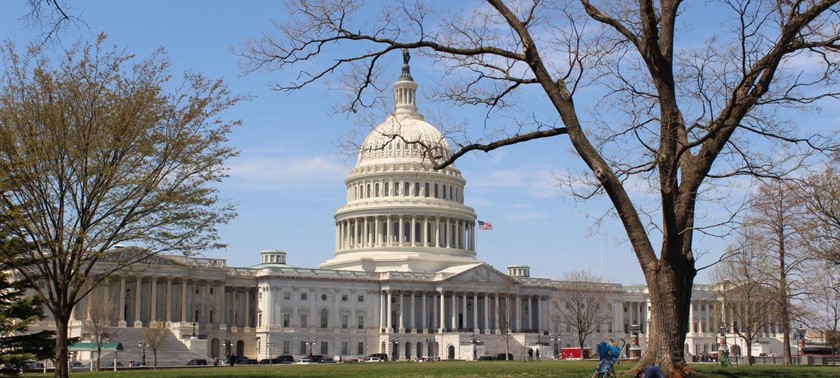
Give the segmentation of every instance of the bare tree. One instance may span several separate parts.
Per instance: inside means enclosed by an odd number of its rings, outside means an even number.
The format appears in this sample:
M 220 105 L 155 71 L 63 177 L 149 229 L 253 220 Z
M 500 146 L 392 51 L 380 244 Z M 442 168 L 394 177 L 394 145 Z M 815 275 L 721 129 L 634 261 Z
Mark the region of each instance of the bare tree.
M 513 332 L 514 320 L 513 310 L 514 312 L 515 310 L 511 303 L 515 297 L 510 286 L 506 286 L 503 290 L 496 293 L 499 300 L 499 309 L 497 309 L 498 319 L 498 328 L 502 333 L 502 337 L 505 342 L 505 360 L 507 360 L 511 357 L 509 343 Z
M 757 188 L 757 192 L 752 197 L 750 203 L 750 214 L 746 223 L 752 231 L 750 241 L 753 245 L 753 251 L 770 263 L 770 269 L 764 273 L 768 279 L 768 285 L 773 288 L 775 303 L 774 307 L 782 327 L 784 356 L 784 364 L 792 364 L 790 349 L 791 322 L 796 318 L 792 301 L 802 297 L 809 289 L 806 278 L 802 275 L 808 270 L 806 264 L 810 257 L 804 250 L 803 230 L 806 226 L 805 213 L 801 192 L 795 184 L 779 180 L 774 180 Z
M 835 154 L 823 172 L 810 176 L 805 182 L 803 186 L 805 206 L 809 216 L 808 224 L 804 231 L 806 235 L 805 240 L 807 248 L 816 255 L 836 265 L 840 265 L 840 184 L 840 153 Z
M 816 267 L 810 273 L 811 280 L 810 281 L 813 292 L 808 296 L 809 314 L 809 323 L 812 329 L 819 330 L 824 333 L 827 344 L 833 347 L 835 354 L 840 347 L 840 312 L 840 273 L 837 266 L 833 265 L 822 265 Z
M 143 340 L 146 344 L 143 348 L 147 347 L 152 351 L 153 357 L 153 366 L 155 370 L 157 366 L 157 355 L 164 344 L 166 336 L 170 334 L 170 330 L 165 327 L 165 322 L 161 321 L 155 321 L 150 324 L 149 327 L 142 329 Z
M 232 205 L 219 199 L 214 184 L 226 176 L 222 163 L 237 152 L 225 143 L 233 125 L 218 116 L 240 99 L 230 95 L 223 83 L 194 74 L 185 74 L 182 80 L 173 80 L 161 50 L 142 62 L 118 48 L 105 49 L 103 36 L 94 44 L 79 44 L 61 54 L 60 60 L 54 63 L 39 49 L 29 49 L 21 56 L 10 43 L 1 48 L 5 66 L 0 83 L 0 227 L 34 247 L 27 253 L 13 253 L 3 250 L 1 256 L 27 281 L 56 321 L 55 377 L 68 377 L 68 324 L 73 309 L 91 290 L 112 273 L 160 253 L 218 248 L 216 226 L 234 216 Z M 94 269 L 100 261 L 118 253 L 111 248 L 121 242 L 141 246 L 140 253 L 124 253 L 110 264 Z
M 563 280 L 557 287 L 556 298 L 553 305 L 556 313 L 561 320 L 561 324 L 565 324 L 569 330 L 575 334 L 582 352 L 586 339 L 595 332 L 601 330 L 612 317 L 613 313 L 611 304 L 608 300 L 609 290 L 600 277 L 586 271 L 571 271 L 564 274 Z
M 487 117 L 476 125 L 469 125 L 448 136 L 459 148 L 450 155 L 437 153 L 428 145 L 430 163 L 440 169 L 472 151 L 488 151 L 541 138 L 566 135 L 576 157 L 585 164 L 591 191 L 572 192 L 585 199 L 598 194 L 608 197 L 642 268 L 650 294 L 651 318 L 649 344 L 635 369 L 657 363 L 669 374 L 682 358 L 694 278 L 696 274 L 694 232 L 718 234 L 729 229 L 712 227 L 728 220 L 701 217 L 704 200 L 727 198 L 726 179 L 734 175 L 783 176 L 816 151 L 837 148 L 834 140 L 801 130 L 777 115 L 781 108 L 807 109 L 822 102 L 832 105 L 837 98 L 838 0 L 758 2 L 724 1 L 683 6 L 681 0 L 639 1 L 632 7 L 627 1 L 522 1 L 487 0 L 485 4 L 411 1 L 367 5 L 354 0 L 297 0 L 289 5 L 290 20 L 277 24 L 277 35 L 266 32 L 239 51 L 253 70 L 288 70 L 277 90 L 293 91 L 337 75 L 335 86 L 353 95 L 345 109 L 356 112 L 379 104 L 380 73 L 391 52 L 412 49 L 433 60 L 441 75 L 431 95 L 434 99 L 485 109 Z M 693 30 L 706 44 L 681 44 L 680 25 L 691 24 L 697 15 L 703 15 L 703 23 L 722 26 Z M 547 116 L 534 105 L 541 101 L 552 108 Z M 769 146 L 784 153 L 761 153 Z
M 113 337 L 112 331 L 117 314 L 117 304 L 108 296 L 106 296 L 104 288 L 99 288 L 88 294 L 85 299 L 86 303 L 86 318 L 83 322 L 83 334 L 87 333 L 97 349 L 96 364 L 96 370 L 99 371 L 101 367 L 101 358 L 102 348 L 105 343 Z
M 723 303 L 723 309 L 726 313 L 721 315 L 722 324 L 743 340 L 746 347 L 746 357 L 752 356 L 752 344 L 769 327 L 780 323 L 776 311 L 777 301 L 775 297 L 776 291 L 772 287 L 766 274 L 769 270 L 767 259 L 762 255 L 751 249 L 751 241 L 747 235 L 740 246 L 732 247 L 728 258 L 718 265 L 714 273 L 714 281 L 720 286 Z M 747 357 L 745 364 L 751 365 L 751 360 Z

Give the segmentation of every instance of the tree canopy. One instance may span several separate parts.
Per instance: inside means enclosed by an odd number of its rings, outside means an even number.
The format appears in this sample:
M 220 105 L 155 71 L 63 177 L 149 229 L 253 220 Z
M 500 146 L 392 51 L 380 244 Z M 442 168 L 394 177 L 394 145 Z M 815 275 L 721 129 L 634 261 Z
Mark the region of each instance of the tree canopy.
M 4 250 L 0 256 L 33 288 L 57 323 L 56 376 L 67 376 L 67 326 L 73 307 L 107 275 L 157 253 L 198 251 L 219 246 L 216 227 L 235 215 L 231 204 L 219 198 L 214 184 L 226 176 L 223 163 L 237 152 L 226 143 L 230 130 L 239 122 L 222 119 L 222 112 L 242 99 L 229 93 L 224 83 L 189 72 L 174 80 L 162 50 L 142 60 L 116 47 L 106 47 L 104 35 L 94 43 L 79 42 L 53 62 L 48 52 L 32 46 L 22 54 L 9 42 L 0 49 L 5 66 L 0 83 L 0 227 L 32 246 L 25 252 Z M 124 258 L 92 276 L 96 263 L 110 256 L 113 247 L 123 242 L 140 247 L 146 253 L 122 254 Z

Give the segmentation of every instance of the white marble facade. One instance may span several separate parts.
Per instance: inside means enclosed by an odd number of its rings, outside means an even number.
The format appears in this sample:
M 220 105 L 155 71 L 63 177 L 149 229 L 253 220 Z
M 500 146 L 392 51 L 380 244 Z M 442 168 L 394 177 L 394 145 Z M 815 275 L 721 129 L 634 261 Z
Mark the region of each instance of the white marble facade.
M 447 157 L 452 152 L 440 132 L 419 114 L 415 98 L 417 87 L 405 63 L 395 87 L 395 111 L 364 140 L 356 165 L 347 180 L 347 204 L 336 211 L 335 256 L 316 269 L 289 266 L 284 251 L 261 251 L 259 264 L 245 268 L 228 267 L 225 260 L 159 256 L 113 275 L 88 298 L 110 298 L 119 314 L 115 327 L 147 327 L 161 321 L 184 343 L 210 357 L 234 354 L 260 359 L 289 353 L 297 358 L 311 353 L 336 358 L 357 358 L 376 352 L 401 360 L 422 357 L 473 359 L 478 355 L 504 353 L 507 333 L 510 352 L 520 359 L 529 348 L 540 349 L 543 357 L 553 356 L 561 347 L 575 345 L 574 336 L 553 311 L 558 281 L 530 277 L 527 265 L 510 266 L 506 274 L 476 259 L 476 212 L 465 204 L 464 189 L 466 182 L 454 164 L 442 170 L 431 169 L 429 157 Z M 610 284 L 613 317 L 587 340 L 589 347 L 607 339 L 630 339 L 630 325 L 639 324 L 643 348 L 649 320 L 647 288 Z M 689 354 L 717 351 L 719 324 L 725 313 L 713 287 L 700 285 L 695 291 L 686 346 Z M 76 307 L 71 333 L 81 337 L 88 300 Z M 773 327 L 760 341 L 764 346 L 755 354 L 780 348 L 780 336 Z

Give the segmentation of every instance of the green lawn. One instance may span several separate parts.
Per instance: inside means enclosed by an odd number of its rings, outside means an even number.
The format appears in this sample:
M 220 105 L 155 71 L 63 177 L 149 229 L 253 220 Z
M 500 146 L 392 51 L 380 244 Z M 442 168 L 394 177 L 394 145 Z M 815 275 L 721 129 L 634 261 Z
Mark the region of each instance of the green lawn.
M 545 361 L 528 363 L 509 361 L 483 361 L 481 362 L 448 362 L 418 363 L 404 362 L 315 365 L 247 366 L 157 370 L 87 373 L 77 372 L 71 373 L 72 377 L 106 376 L 111 377 L 264 377 L 328 377 L 332 378 L 349 377 L 590 377 L 597 363 L 593 361 Z M 763 365 L 748 368 L 742 367 L 720 368 L 714 365 L 692 364 L 692 368 L 696 371 L 695 377 L 736 377 L 741 378 L 760 377 L 840 377 L 840 367 L 790 367 Z M 632 365 L 628 363 L 618 365 L 619 372 L 629 369 Z M 43 376 L 43 374 L 27 374 L 27 376 Z

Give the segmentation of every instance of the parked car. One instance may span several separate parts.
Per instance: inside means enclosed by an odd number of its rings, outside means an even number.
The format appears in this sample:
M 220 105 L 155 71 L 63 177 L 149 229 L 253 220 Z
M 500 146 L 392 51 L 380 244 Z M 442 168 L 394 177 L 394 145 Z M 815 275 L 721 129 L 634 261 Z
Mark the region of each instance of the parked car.
M 366 357 L 375 357 L 379 358 L 382 362 L 384 362 L 388 361 L 388 357 L 387 353 L 373 353 L 375 354 L 370 354 Z
M 324 356 L 320 355 L 310 355 L 309 358 L 312 363 L 320 363 L 324 360 Z
M 84 364 L 80 361 L 72 361 L 69 363 L 69 367 L 72 369 L 84 368 Z
M 258 364 L 258 361 L 255 359 L 250 358 L 246 357 L 242 357 L 244 358 L 240 358 L 238 363 L 244 365 L 251 365 Z
M 303 358 L 302 358 L 297 361 L 296 364 L 310 364 L 311 362 L 311 360 L 307 357 Z
M 367 356 L 369 357 L 365 357 L 364 362 L 384 362 L 379 357 Z
M 513 355 L 510 353 L 507 354 L 507 359 L 505 353 L 500 353 L 496 356 L 496 360 L 513 360 Z
M 108 361 L 106 365 L 107 368 L 113 368 L 114 366 L 114 361 Z M 117 361 L 117 365 L 115 365 L 119 368 L 124 366 L 121 362 Z
M 291 355 L 281 355 L 276 358 L 280 360 L 280 364 L 290 364 L 294 363 L 294 357 Z
M 206 366 L 207 364 L 207 360 L 205 359 L 193 359 L 189 361 L 188 361 L 186 365 L 189 366 Z
M 478 358 L 478 361 L 492 361 L 496 360 L 496 356 L 487 355 L 483 355 Z

